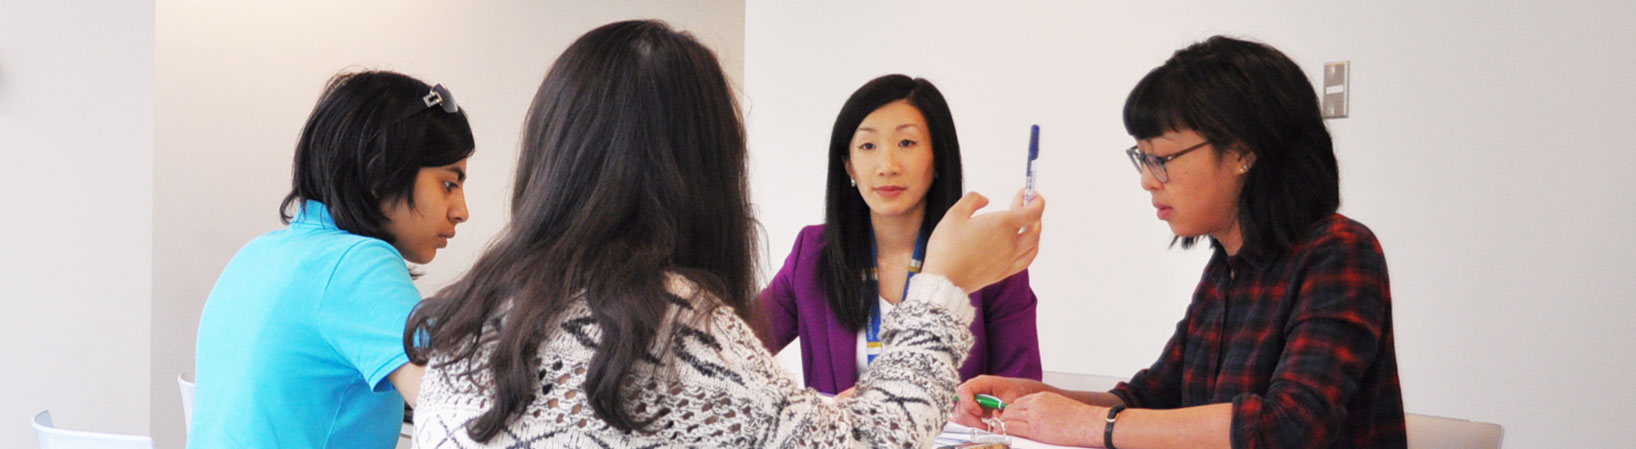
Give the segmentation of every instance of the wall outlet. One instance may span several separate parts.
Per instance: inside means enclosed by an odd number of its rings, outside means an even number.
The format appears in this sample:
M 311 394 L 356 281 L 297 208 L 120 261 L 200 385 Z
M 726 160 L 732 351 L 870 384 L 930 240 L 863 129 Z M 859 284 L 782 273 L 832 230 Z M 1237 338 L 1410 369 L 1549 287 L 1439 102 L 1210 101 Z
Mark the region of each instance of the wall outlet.
M 1348 118 L 1349 91 L 1349 61 L 1327 62 L 1324 67 L 1323 86 L 1321 97 L 1322 116 L 1327 119 L 1332 118 Z

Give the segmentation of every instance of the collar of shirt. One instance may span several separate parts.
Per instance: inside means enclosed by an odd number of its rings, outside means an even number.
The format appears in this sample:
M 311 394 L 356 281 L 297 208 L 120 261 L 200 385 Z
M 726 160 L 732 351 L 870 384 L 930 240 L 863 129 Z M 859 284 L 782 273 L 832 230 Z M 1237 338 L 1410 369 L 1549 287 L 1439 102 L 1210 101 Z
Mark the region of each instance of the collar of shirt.
M 1213 245 L 1213 254 L 1206 266 L 1206 276 L 1212 279 L 1216 279 L 1218 283 L 1238 278 L 1242 274 L 1258 272 L 1273 267 L 1281 254 L 1273 252 L 1256 250 L 1245 247 L 1238 254 L 1229 256 L 1219 245 Z
M 1214 276 L 1220 276 L 1270 268 L 1278 263 L 1281 258 L 1300 253 L 1313 240 L 1322 235 L 1334 222 L 1345 218 L 1338 214 L 1333 214 L 1312 224 L 1306 241 L 1296 243 L 1294 247 L 1282 251 L 1272 250 L 1260 246 L 1242 245 L 1238 254 L 1228 256 L 1218 241 L 1211 239 L 1211 247 L 1214 253 L 1208 267 L 1221 266 L 1220 270 L 1213 271 L 1207 268 L 1207 272 Z
M 315 200 L 306 200 L 301 209 L 291 221 L 291 226 L 311 227 L 323 229 L 339 229 L 332 217 L 325 204 Z

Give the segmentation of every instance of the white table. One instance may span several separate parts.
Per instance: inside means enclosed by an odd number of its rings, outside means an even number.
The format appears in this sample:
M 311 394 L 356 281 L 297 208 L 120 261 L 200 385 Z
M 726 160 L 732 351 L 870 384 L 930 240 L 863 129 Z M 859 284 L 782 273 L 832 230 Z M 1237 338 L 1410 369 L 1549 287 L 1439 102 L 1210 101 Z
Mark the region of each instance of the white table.
M 946 424 L 943 431 L 934 442 L 934 447 L 938 447 L 970 441 L 971 428 L 951 421 Z M 1030 440 L 1015 436 L 1011 436 L 1011 447 L 1015 449 L 1043 449 L 1066 448 L 1066 446 L 1059 446 Z
M 946 437 L 955 438 L 962 442 L 967 441 L 970 434 L 970 428 L 950 421 L 945 427 L 934 447 L 951 443 Z M 1065 448 L 1065 446 L 1057 446 L 1016 437 L 1012 437 L 1011 447 L 1015 449 L 1046 449 Z M 414 432 L 413 425 L 405 422 L 400 433 L 401 437 L 397 449 L 408 449 L 413 447 L 412 441 Z

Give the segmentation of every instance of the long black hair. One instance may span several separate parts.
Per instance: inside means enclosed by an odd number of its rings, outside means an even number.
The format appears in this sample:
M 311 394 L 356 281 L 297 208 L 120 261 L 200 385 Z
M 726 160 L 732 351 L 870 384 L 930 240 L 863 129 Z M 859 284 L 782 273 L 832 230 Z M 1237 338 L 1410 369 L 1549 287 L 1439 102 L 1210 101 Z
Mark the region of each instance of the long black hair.
M 1154 138 L 1167 132 L 1191 129 L 1211 142 L 1217 159 L 1230 149 L 1256 155 L 1237 201 L 1237 218 L 1244 240 L 1244 250 L 1276 252 L 1289 249 L 1305 235 L 1314 223 L 1334 213 L 1339 206 L 1338 170 L 1330 136 L 1323 122 L 1315 90 L 1298 66 L 1281 52 L 1263 44 L 1218 35 L 1177 51 L 1169 60 L 1146 75 L 1130 93 L 1122 113 L 1127 133 L 1139 140 Z M 1198 237 L 1178 237 L 1184 248 L 1191 247 Z
M 871 249 L 874 237 L 869 209 L 856 187 L 852 186 L 846 168 L 850 155 L 850 143 L 860 124 L 869 114 L 890 103 L 905 99 L 920 112 L 926 120 L 933 153 L 934 178 L 927 191 L 921 233 L 928 235 L 946 212 L 964 193 L 959 143 L 951 113 L 941 92 L 928 80 L 893 74 L 871 80 L 853 93 L 844 104 L 834 124 L 829 145 L 829 164 L 826 189 L 825 245 L 821 251 L 820 279 L 826 287 L 830 307 L 845 329 L 854 332 L 862 329 L 879 293 L 870 290 L 862 275 L 875 265 Z
M 388 71 L 365 71 L 337 74 L 328 81 L 299 138 L 294 158 L 291 191 L 280 204 L 281 220 L 288 225 L 296 209 L 303 209 L 305 199 L 324 203 L 338 227 L 350 233 L 395 242 L 387 229 L 382 204 L 402 199 L 413 208 L 413 191 L 420 168 L 451 165 L 474 154 L 474 139 L 463 108 L 451 113 L 436 107 L 428 107 L 422 99 L 432 90 L 430 85 L 405 75 Z
M 471 360 L 480 344 L 493 344 L 488 360 L 477 360 L 493 378 L 491 406 L 468 426 L 468 436 L 486 442 L 527 406 L 538 386 L 535 367 L 541 342 L 558 331 L 545 326 L 582 297 L 601 332 L 583 387 L 595 414 L 614 428 L 627 431 L 644 429 L 651 420 L 639 421 L 623 405 L 621 389 L 648 354 L 674 297 L 666 288 L 667 273 L 681 274 L 750 322 L 754 279 L 754 225 L 747 193 L 745 137 L 736 102 L 714 54 L 687 33 L 674 31 L 660 21 L 625 21 L 599 27 L 576 40 L 554 63 L 534 98 L 525 125 L 508 226 L 466 275 L 415 309 L 405 333 L 405 348 L 414 363 L 425 363 L 432 354 L 449 355 L 454 361 Z M 496 335 L 483 336 L 485 323 L 502 315 Z

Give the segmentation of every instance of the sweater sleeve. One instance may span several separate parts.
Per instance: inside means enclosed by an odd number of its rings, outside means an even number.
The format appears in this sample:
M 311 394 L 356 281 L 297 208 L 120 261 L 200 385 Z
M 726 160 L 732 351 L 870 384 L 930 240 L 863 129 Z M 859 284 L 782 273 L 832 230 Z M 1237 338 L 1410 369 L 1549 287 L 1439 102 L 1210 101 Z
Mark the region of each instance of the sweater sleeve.
M 717 333 L 725 340 L 721 363 L 744 375 L 740 394 L 757 406 L 747 412 L 761 414 L 748 421 L 769 423 L 750 436 L 754 447 L 791 448 L 821 448 L 928 447 L 947 421 L 958 383 L 958 369 L 973 341 L 967 329 L 974 313 L 966 294 L 943 277 L 923 274 L 914 278 L 906 300 L 884 320 L 882 333 L 885 349 L 859 381 L 854 398 L 836 401 L 798 384 L 789 374 L 783 372 L 749 327 L 725 306 L 711 317 Z

